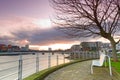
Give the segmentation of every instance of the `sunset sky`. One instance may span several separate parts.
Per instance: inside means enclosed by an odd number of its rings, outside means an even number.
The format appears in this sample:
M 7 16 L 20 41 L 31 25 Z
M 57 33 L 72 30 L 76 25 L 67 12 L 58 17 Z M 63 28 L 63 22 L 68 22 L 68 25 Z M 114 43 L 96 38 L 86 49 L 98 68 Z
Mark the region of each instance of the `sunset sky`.
M 49 6 L 49 4 L 48 0 L 0 0 L 0 44 L 4 44 L 3 43 L 8 45 L 9 44 L 23 46 L 26 44 L 30 44 L 30 47 L 36 49 L 47 49 L 50 47 L 53 49 L 66 49 L 71 47 L 71 45 L 76 44 L 80 44 L 81 41 L 85 41 L 89 40 L 90 41 L 94 41 L 94 40 L 90 38 L 86 39 L 74 39 L 66 38 L 66 34 L 64 34 L 61 32 L 55 29 L 55 28 L 50 20 L 54 14 L 54 10 Z M 99 39 L 98 40 L 99 42 Z

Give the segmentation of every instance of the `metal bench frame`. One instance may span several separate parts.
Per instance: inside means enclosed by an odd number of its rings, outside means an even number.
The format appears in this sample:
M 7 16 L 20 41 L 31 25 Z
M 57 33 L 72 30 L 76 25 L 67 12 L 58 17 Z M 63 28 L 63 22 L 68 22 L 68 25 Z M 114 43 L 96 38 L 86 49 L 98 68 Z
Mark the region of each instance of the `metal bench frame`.
M 102 66 L 104 62 L 106 59 L 107 56 L 108 58 L 109 66 L 110 76 L 112 76 L 112 72 L 111 65 L 110 57 L 109 56 L 104 54 L 105 53 L 101 53 L 100 55 L 100 59 L 98 60 L 93 60 L 91 66 L 91 74 L 93 74 L 93 68 L 94 66 L 98 66 L 98 67 Z

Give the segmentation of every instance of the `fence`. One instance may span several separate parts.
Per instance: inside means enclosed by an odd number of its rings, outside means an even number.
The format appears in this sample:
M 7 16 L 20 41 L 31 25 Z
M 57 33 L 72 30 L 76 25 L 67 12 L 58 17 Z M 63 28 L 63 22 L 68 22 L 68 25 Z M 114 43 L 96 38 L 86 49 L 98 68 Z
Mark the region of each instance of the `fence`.
M 0 80 L 21 80 L 26 77 L 32 74 L 47 68 L 49 68 L 53 66 L 57 66 L 57 65 L 66 63 L 75 59 L 81 59 L 83 60 L 88 59 L 97 58 L 99 57 L 99 53 L 97 52 L 90 52 L 77 51 L 73 52 L 67 52 L 63 53 L 59 52 L 55 53 L 44 53 L 46 52 L 40 53 L 36 53 L 24 55 L 22 55 L 24 53 L 21 53 L 21 55 L 8 56 L 0 56 Z

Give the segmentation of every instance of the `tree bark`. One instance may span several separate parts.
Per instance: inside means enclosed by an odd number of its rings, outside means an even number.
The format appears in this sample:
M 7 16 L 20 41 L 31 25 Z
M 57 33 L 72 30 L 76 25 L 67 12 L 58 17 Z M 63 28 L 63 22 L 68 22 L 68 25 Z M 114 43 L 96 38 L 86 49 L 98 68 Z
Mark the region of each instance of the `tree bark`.
M 116 52 L 117 52 L 116 47 L 116 42 L 114 41 L 109 41 L 111 42 L 112 52 L 113 61 L 117 62 L 118 60 Z

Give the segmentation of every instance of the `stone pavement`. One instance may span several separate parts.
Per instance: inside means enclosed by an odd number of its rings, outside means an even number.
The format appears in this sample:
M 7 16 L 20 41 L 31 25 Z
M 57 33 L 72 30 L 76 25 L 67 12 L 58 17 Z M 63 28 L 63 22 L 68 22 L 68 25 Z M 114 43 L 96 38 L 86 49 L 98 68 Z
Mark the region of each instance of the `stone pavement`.
M 110 76 L 109 73 L 109 69 L 108 68 L 100 67 L 94 67 L 94 73 L 92 74 L 90 74 L 90 69 L 91 61 L 85 61 L 77 63 L 76 63 L 65 67 L 58 70 L 52 73 L 44 79 L 46 80 L 120 80 L 120 79 L 118 79 L 114 76 L 116 75 L 114 73 L 113 76 Z

